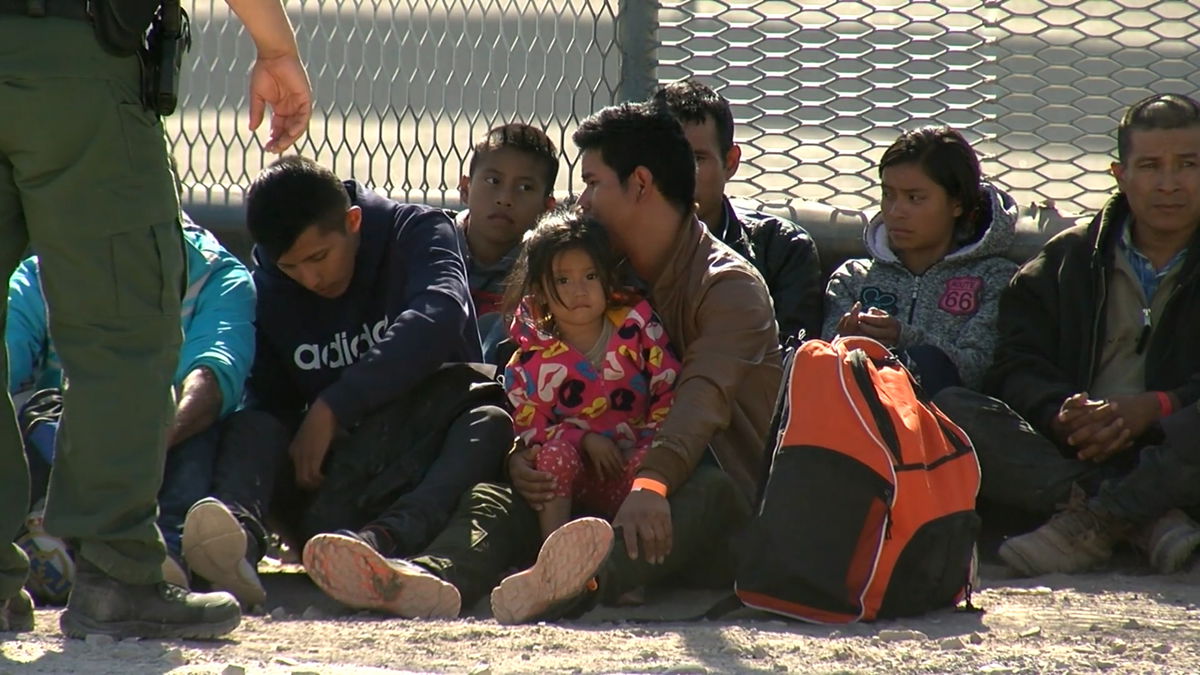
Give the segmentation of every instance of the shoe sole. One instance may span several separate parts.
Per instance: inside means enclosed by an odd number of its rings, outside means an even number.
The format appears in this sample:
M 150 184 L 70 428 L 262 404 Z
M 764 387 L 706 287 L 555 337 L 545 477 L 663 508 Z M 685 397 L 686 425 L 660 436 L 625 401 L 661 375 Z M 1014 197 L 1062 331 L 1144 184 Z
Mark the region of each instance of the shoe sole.
M 197 504 L 189 511 L 185 519 L 182 536 L 182 550 L 184 558 L 193 573 L 209 581 L 215 589 L 230 592 L 247 608 L 263 605 L 266 600 L 266 593 L 258 579 L 247 580 L 239 572 L 239 568 L 244 560 L 247 549 L 247 535 L 241 525 L 227 508 L 217 502 Z
M 324 593 L 348 607 L 385 612 L 407 618 L 457 618 L 461 608 L 461 597 L 456 587 L 430 574 L 406 570 L 402 565 L 391 563 L 367 544 L 354 538 L 336 534 L 321 534 L 312 538 L 303 549 L 302 559 L 307 574 Z
M 96 622 L 82 616 L 76 616 L 69 608 L 60 615 L 60 628 L 65 635 L 72 638 L 83 639 L 92 634 L 108 635 L 116 639 L 135 637 L 147 639 L 184 639 L 207 640 L 216 639 L 229 634 L 239 626 L 241 618 L 240 614 L 220 622 L 180 625 L 174 625 L 148 621 Z
M 491 593 L 491 606 L 494 617 L 500 624 L 514 624 L 525 623 L 543 614 L 552 607 L 583 592 L 587 584 L 596 574 L 611 550 L 614 537 L 612 528 L 606 521 L 596 518 L 582 518 L 567 523 L 552 533 L 543 544 L 533 567 L 504 579 Z

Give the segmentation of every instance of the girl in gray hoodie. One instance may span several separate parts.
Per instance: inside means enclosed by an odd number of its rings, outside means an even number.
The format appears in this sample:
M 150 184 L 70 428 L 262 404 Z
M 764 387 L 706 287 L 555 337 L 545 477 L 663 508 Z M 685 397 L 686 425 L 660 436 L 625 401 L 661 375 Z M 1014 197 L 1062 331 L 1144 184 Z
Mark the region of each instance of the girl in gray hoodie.
M 960 133 L 947 127 L 926 127 L 903 133 L 885 152 L 879 166 L 882 188 L 880 211 L 865 228 L 864 240 L 871 257 L 846 261 L 830 278 L 826 292 L 825 340 L 838 335 L 864 335 L 880 341 L 906 356 L 930 395 L 944 387 L 960 384 L 977 389 L 990 362 L 997 339 L 995 323 L 999 298 L 1018 266 L 1003 256 L 1014 236 L 1017 208 L 1013 198 L 982 179 L 978 157 Z

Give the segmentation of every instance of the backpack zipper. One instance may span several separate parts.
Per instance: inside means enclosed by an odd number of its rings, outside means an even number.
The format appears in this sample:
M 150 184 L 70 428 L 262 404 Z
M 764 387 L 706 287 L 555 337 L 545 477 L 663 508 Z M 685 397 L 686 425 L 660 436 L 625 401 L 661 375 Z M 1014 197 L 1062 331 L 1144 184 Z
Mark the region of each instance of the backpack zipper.
M 891 514 L 894 491 L 891 487 L 884 489 L 884 505 L 885 509 L 884 514 L 884 540 L 892 540 L 892 519 Z

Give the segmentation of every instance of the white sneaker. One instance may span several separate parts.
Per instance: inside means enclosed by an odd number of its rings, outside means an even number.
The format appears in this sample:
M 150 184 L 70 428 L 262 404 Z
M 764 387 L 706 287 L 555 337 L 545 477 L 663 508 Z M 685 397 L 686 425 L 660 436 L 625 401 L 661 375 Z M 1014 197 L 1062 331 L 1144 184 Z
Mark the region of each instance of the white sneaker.
M 246 609 L 265 604 L 266 593 L 252 564 L 246 558 L 248 534 L 227 507 L 217 499 L 205 498 L 192 506 L 186 515 L 182 536 L 182 552 L 188 566 L 194 574 L 208 580 L 215 590 L 227 591 L 233 594 Z
M 422 568 L 403 560 L 385 558 L 362 539 L 341 534 L 319 534 L 308 541 L 303 550 L 303 561 L 306 573 L 323 592 L 348 607 L 385 612 L 407 618 L 457 618 L 461 608 L 461 597 L 457 588 Z
M 614 533 L 610 523 L 599 518 L 587 517 L 568 522 L 550 534 L 543 543 L 533 567 L 505 578 L 491 593 L 491 605 L 494 617 L 500 624 L 513 624 L 524 623 L 541 617 L 562 604 L 595 589 L 596 575 L 613 547 Z

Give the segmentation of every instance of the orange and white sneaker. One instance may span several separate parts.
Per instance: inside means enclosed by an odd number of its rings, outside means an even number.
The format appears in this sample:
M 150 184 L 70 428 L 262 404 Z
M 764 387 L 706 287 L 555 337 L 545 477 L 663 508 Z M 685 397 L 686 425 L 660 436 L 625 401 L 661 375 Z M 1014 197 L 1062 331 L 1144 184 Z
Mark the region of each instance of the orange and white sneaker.
M 365 541 L 349 534 L 319 534 L 308 541 L 303 550 L 302 558 L 306 573 L 323 592 L 348 607 L 384 612 L 407 618 L 457 618 L 461 608 L 461 598 L 457 588 L 426 570 L 405 560 L 385 558 Z
M 491 604 L 494 617 L 500 624 L 517 624 L 539 619 L 556 618 L 564 606 L 573 605 L 575 599 L 597 590 L 596 581 L 597 573 L 612 549 L 614 533 L 610 524 L 602 519 L 589 517 L 570 521 L 550 534 L 543 544 L 533 567 L 505 578 L 491 593 Z

